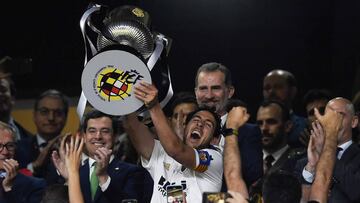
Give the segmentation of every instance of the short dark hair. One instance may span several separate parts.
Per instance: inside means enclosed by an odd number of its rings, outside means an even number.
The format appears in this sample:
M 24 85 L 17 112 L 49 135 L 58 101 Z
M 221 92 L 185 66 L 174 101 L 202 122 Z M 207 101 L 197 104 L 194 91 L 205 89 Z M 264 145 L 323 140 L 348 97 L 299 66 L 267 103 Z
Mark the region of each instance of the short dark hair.
M 65 95 L 61 92 L 57 90 L 53 89 L 49 89 L 40 94 L 36 99 L 34 105 L 34 110 L 38 110 L 39 104 L 40 101 L 44 98 L 49 97 L 59 99 L 62 101 L 64 108 L 63 110 L 65 114 L 65 116 L 67 116 L 69 108 L 69 104 L 67 96 Z
M 94 109 L 92 110 L 91 110 L 84 115 L 82 121 L 80 125 L 80 131 L 84 133 L 85 133 L 88 126 L 88 121 L 91 119 L 95 119 L 105 117 L 107 117 L 111 119 L 112 125 L 113 135 L 117 135 L 118 127 L 116 123 L 117 122 L 116 117 L 113 116 L 102 112 L 98 110 Z
M 203 107 L 201 107 L 190 113 L 189 114 L 186 119 L 186 122 L 184 123 L 188 124 L 190 121 L 195 115 L 197 113 L 201 111 L 207 111 L 211 113 L 215 119 L 215 126 L 214 133 L 213 137 L 219 137 L 221 133 L 221 119 L 217 113 L 212 109 L 214 108 Z
M 5 73 L 4 74 L 4 75 L 1 75 L 2 74 L 4 73 L 2 71 L 1 73 L 1 69 L 0 72 L 0 79 L 4 79 L 4 80 L 8 81 L 9 85 L 10 95 L 13 97 L 15 97 L 17 92 L 14 81 L 12 80 L 11 75 L 12 74 Z
M 179 104 L 188 103 L 192 103 L 198 106 L 196 98 L 193 92 L 181 92 L 174 95 L 172 103 L 171 103 L 169 115 L 170 116 L 172 115 L 174 110 Z
M 54 184 L 47 187 L 46 188 L 44 192 L 44 195 L 42 199 L 41 203 L 69 203 L 68 187 L 66 185 L 60 184 Z
M 290 113 L 289 108 L 286 107 L 282 102 L 274 100 L 267 100 L 263 101 L 260 105 L 260 107 L 267 107 L 271 105 L 272 104 L 278 105 L 281 109 L 282 121 L 285 122 L 289 120 L 290 120 Z
M 328 101 L 332 99 L 332 94 L 329 90 L 323 89 L 311 89 L 304 95 L 303 100 L 303 102 L 305 106 L 310 103 L 319 100 L 324 100 Z
M 280 170 L 267 174 L 265 177 L 262 190 L 263 194 L 263 198 L 265 203 L 299 203 L 301 199 L 301 185 L 297 177 L 293 174 L 289 172 Z
M 219 71 L 223 73 L 225 77 L 224 78 L 225 82 L 224 80 L 225 85 L 230 86 L 232 85 L 232 79 L 230 70 L 224 65 L 220 63 L 215 62 L 211 62 L 202 65 L 198 68 L 195 80 L 195 85 L 197 88 L 198 84 L 198 77 L 201 72 L 212 72 Z
M 10 71 L 12 67 L 12 63 L 13 59 L 9 56 L 4 55 L 1 53 L 0 54 L 0 79 L 4 79 L 8 81 L 10 88 L 10 93 L 12 97 L 15 97 L 16 95 L 16 89 L 15 84 L 11 76 L 12 75 Z M 1 50 L 0 51 L 1 52 L 2 52 Z

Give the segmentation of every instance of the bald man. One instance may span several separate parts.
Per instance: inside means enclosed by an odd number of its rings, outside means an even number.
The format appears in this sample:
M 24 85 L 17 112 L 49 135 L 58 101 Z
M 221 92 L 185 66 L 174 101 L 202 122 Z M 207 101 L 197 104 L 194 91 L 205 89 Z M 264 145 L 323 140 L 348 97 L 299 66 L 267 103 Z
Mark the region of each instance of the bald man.
M 272 100 L 280 102 L 284 104 L 290 111 L 290 119 L 292 123 L 292 127 L 289 133 L 288 138 L 288 143 L 290 147 L 295 148 L 300 147 L 304 147 L 299 138 L 302 133 L 306 127 L 306 119 L 302 117 L 295 114 L 293 110 L 293 103 L 297 93 L 297 82 L 295 77 L 291 72 L 284 70 L 276 69 L 271 71 L 264 77 L 263 84 L 263 94 L 264 100 Z
M 333 173 L 333 182 L 330 188 L 330 194 L 328 203 L 339 202 L 343 203 L 358 202 L 360 201 L 360 195 L 359 191 L 360 183 L 360 149 L 358 144 L 352 142 L 352 129 L 356 127 L 358 123 L 358 118 L 355 114 L 353 105 L 349 100 L 339 97 L 329 101 L 325 111 L 330 108 L 343 115 L 343 119 L 340 131 L 337 137 L 337 143 L 338 151 L 336 159 L 335 166 Z M 303 178 L 308 182 L 312 183 L 314 179 L 315 173 L 314 173 L 318 160 L 314 159 L 314 151 L 308 150 L 308 161 L 302 173 Z

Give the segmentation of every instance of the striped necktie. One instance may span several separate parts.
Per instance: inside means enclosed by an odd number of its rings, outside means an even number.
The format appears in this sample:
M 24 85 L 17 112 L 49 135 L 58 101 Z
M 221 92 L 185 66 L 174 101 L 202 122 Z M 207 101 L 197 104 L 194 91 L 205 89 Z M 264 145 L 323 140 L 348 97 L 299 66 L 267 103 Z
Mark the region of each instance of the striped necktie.
M 274 158 L 270 153 L 269 156 L 268 154 L 264 160 L 265 167 L 264 168 L 264 173 L 265 173 L 272 167 L 272 163 L 276 160 Z

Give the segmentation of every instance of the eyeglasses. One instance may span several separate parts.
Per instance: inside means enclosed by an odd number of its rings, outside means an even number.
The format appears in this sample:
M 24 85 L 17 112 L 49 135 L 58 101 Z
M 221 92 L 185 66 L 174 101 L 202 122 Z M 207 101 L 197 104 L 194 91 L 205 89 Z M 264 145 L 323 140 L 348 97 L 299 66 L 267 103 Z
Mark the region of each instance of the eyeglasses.
M 0 144 L 0 152 L 3 151 L 4 147 L 9 151 L 15 151 L 16 147 L 16 143 L 14 142 L 10 142 L 5 144 Z
M 61 117 L 65 116 L 65 114 L 64 110 L 60 109 L 52 109 L 44 108 L 45 107 L 37 109 L 37 112 L 39 112 L 41 116 L 49 116 L 51 112 L 53 115 L 53 116 L 57 117 Z
M 318 109 L 320 114 L 323 115 L 324 115 L 325 109 L 327 107 L 319 107 Z M 308 111 L 308 116 L 314 116 L 315 113 L 314 108 Z
M 103 128 L 99 129 L 93 128 L 89 128 L 85 131 L 89 134 L 93 136 L 97 135 L 97 133 L 100 133 L 100 135 L 110 135 L 112 133 L 112 129 L 108 128 Z

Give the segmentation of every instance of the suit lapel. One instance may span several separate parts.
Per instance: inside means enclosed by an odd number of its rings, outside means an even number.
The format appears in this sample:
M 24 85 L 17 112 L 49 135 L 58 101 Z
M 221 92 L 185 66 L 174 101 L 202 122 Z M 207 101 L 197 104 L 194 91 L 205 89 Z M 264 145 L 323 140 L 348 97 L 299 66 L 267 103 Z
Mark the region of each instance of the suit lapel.
M 90 185 L 89 174 L 89 166 L 88 161 L 84 161 L 86 162 L 80 167 L 80 175 L 81 191 L 82 189 L 84 199 L 86 203 L 92 202 L 91 195 Z
M 268 173 L 269 173 L 279 170 L 284 164 L 287 160 L 288 159 L 288 155 L 290 151 L 290 148 L 288 148 L 280 157 L 270 169 L 269 169 Z
M 97 202 L 100 198 L 101 197 L 103 192 L 101 190 L 100 186 L 98 186 L 94 199 L 94 202 Z M 107 170 L 109 176 L 111 176 L 112 171 L 115 160 L 114 162 L 115 159 L 113 159 L 109 164 Z M 90 180 L 89 182 L 89 190 L 90 188 Z
M 342 161 L 346 161 L 350 159 L 352 159 L 353 156 L 359 153 L 360 150 L 359 149 L 358 145 L 356 143 L 352 143 L 343 154 L 340 160 Z
M 37 141 L 36 135 L 32 137 L 31 142 L 32 146 L 31 148 L 32 152 L 31 153 L 32 157 L 30 157 L 34 160 L 39 156 L 40 152 L 39 147 Z
M 24 129 L 19 123 L 14 120 L 14 123 L 17 128 L 19 131 L 18 133 L 20 134 L 20 139 L 24 139 L 28 137 L 30 138 L 29 136 L 29 132 Z

